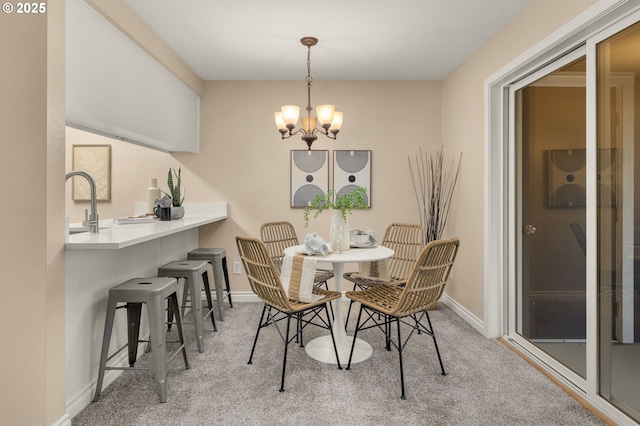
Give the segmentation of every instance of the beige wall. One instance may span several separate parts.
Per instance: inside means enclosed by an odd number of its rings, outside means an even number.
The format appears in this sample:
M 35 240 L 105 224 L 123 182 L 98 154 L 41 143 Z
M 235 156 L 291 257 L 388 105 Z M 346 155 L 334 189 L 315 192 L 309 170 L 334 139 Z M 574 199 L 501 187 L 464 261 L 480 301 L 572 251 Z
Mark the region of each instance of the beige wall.
M 457 202 L 450 225 L 449 232 L 461 237 L 461 247 L 454 274 L 456 285 L 447 286 L 447 294 L 480 319 L 484 319 L 484 285 L 483 281 L 484 223 L 483 207 L 485 200 L 483 181 L 485 163 L 484 126 L 484 80 L 490 76 L 592 5 L 597 0 L 575 0 L 559 2 L 554 0 L 534 0 L 524 11 L 443 81 L 443 142 L 450 152 L 463 151 L 463 168 Z
M 13 206 L 4 212 L 0 257 L 4 276 L 0 281 L 5 299 L 0 339 L 4 343 L 0 364 L 0 425 L 30 425 L 51 424 L 64 416 L 65 409 L 64 313 L 63 208 L 62 199 L 64 132 L 64 1 L 47 1 L 47 13 L 40 15 L 1 14 L 0 19 L 0 51 L 4 55 L 0 65 L 0 92 L 2 96 L 0 103 L 0 153 L 5 204 Z

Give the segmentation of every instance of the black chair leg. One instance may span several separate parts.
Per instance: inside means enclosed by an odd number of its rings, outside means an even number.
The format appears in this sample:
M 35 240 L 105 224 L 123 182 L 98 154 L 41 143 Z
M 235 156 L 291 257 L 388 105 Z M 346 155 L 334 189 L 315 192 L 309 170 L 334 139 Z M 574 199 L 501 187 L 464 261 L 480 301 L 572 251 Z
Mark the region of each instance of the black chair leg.
M 442 360 L 437 343 L 436 337 L 431 323 L 429 315 L 427 310 L 425 310 L 426 317 L 429 324 L 429 328 L 431 331 L 431 335 L 433 339 L 439 362 L 441 367 L 442 375 L 445 376 L 447 375 L 444 368 Z
M 267 305 L 265 304 L 263 308 L 263 309 L 256 334 L 249 359 L 248 364 L 252 364 L 252 359 L 255 349 L 260 331 L 261 330 L 264 317 L 267 310 Z
M 289 333 L 290 329 L 291 315 L 287 315 L 287 322 L 286 335 L 284 341 L 284 351 L 283 362 L 281 382 L 280 392 L 284 392 L 285 390 L 284 386 L 285 380 L 286 365 L 289 340 Z
M 345 330 L 347 329 L 347 325 L 349 320 L 350 314 L 354 301 L 352 300 L 350 300 L 349 306 L 345 321 Z M 352 291 L 355 291 L 357 286 L 355 283 Z
M 304 347 L 303 336 L 302 313 L 298 313 L 297 316 L 297 325 L 299 336 L 299 345 L 300 347 Z M 298 340 L 298 335 L 297 338 Z
M 385 322 L 384 326 L 385 338 L 386 347 L 387 351 L 391 351 L 391 332 L 390 328 L 391 320 L 390 316 L 386 315 L 385 316 Z
M 335 318 L 333 308 L 332 302 L 328 302 L 330 313 L 331 311 L 331 319 L 334 320 Z M 342 302 L 338 299 L 337 303 L 341 303 Z
M 346 368 L 346 370 L 350 370 L 351 360 L 352 362 L 352 357 L 355 346 L 357 336 L 359 329 L 361 317 L 363 310 L 363 305 L 361 305 L 358 316 L 356 326 L 354 333 L 348 364 Z
M 342 367 L 340 363 L 339 356 L 337 349 L 337 345 L 336 344 L 332 326 L 331 321 L 332 320 L 329 318 L 329 314 L 326 303 L 324 307 L 327 318 L 328 327 L 330 331 L 336 357 L 337 364 L 339 370 L 342 370 Z M 332 302 L 328 302 L 329 305 Z
M 400 320 L 396 318 L 397 327 L 397 331 L 398 343 L 397 347 L 399 355 L 400 372 L 401 388 L 402 393 L 401 398 L 402 400 L 406 400 L 405 391 L 404 377 L 403 368 L 402 347 L 403 347 L 401 338 L 400 325 Z

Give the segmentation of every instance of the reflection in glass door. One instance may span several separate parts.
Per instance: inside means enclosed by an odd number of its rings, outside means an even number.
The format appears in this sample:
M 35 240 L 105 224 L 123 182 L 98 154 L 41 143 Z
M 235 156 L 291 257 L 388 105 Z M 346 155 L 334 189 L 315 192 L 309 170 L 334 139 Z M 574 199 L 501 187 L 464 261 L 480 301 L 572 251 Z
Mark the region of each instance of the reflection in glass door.
M 638 193 L 640 186 L 640 173 L 636 171 L 640 164 L 640 142 L 634 130 L 640 122 L 638 115 L 640 111 L 638 90 L 640 74 L 640 24 L 636 24 L 596 44 L 597 74 L 597 166 L 598 170 L 597 203 L 598 279 L 599 391 L 600 395 L 640 422 L 640 249 L 640 210 Z
M 586 378 L 586 269 L 585 265 L 586 241 L 586 59 L 582 57 L 526 85 L 515 92 L 516 138 L 516 158 L 518 202 L 516 225 L 516 247 L 518 247 L 517 332 L 531 343 L 572 370 L 582 378 Z

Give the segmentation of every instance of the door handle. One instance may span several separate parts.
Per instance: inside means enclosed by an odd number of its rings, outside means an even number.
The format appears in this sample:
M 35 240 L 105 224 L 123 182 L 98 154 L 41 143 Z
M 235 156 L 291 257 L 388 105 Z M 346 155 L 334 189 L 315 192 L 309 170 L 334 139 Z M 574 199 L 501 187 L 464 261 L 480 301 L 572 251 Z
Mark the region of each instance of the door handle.
M 532 225 L 526 225 L 524 228 L 524 233 L 528 235 L 530 235 L 536 233 L 537 229 Z

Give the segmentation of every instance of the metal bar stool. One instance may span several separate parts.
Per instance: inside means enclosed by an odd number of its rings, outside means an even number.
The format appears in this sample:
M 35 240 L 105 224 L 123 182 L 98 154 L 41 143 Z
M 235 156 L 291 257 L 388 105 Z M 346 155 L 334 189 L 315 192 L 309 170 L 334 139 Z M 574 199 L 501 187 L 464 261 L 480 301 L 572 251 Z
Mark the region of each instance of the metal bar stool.
M 208 262 L 197 260 L 188 260 L 184 261 L 176 261 L 170 262 L 158 268 L 157 276 L 162 277 L 185 278 L 185 281 L 182 302 L 182 313 L 184 314 L 186 304 L 187 294 L 190 293 L 191 301 L 191 307 L 193 315 L 193 320 L 198 348 L 200 353 L 204 352 L 202 340 L 203 332 L 202 320 L 210 316 L 212 321 L 214 331 L 217 331 L 217 327 L 213 313 L 213 307 L 207 269 Z M 208 309 L 204 316 L 202 315 L 201 280 L 205 289 Z M 169 309 L 170 320 L 173 312 Z
M 233 308 L 231 296 L 229 278 L 227 265 L 226 250 L 223 248 L 200 248 L 192 250 L 188 254 L 188 260 L 206 260 L 212 265 L 213 271 L 217 302 L 220 319 L 224 322 L 223 303 L 225 296 L 228 300 L 230 308 Z M 225 284 L 223 286 L 223 275 Z M 226 291 L 226 295 L 224 295 L 224 291 Z
M 125 282 L 109 290 L 103 339 L 96 391 L 92 402 L 97 402 L 100 396 L 105 370 L 149 370 L 149 368 L 135 367 L 138 343 L 146 340 L 139 340 L 139 334 L 142 306 L 146 303 L 150 335 L 149 341 L 152 355 L 154 377 L 157 393 L 161 402 L 166 402 L 166 364 L 174 358 L 178 353 L 182 352 L 186 368 L 190 368 L 185 347 L 181 314 L 176 315 L 176 323 L 178 331 L 180 346 L 167 361 L 165 323 L 164 318 L 165 298 L 175 312 L 180 312 L 177 297 L 177 280 L 173 278 L 137 278 Z M 128 343 L 123 346 L 110 356 L 108 354 L 116 309 L 127 308 L 128 332 Z M 105 364 L 122 350 L 128 346 L 130 367 L 110 367 Z M 117 303 L 127 303 L 118 308 Z

